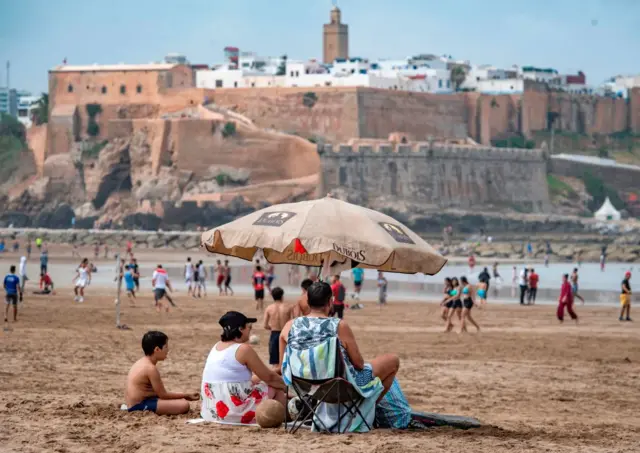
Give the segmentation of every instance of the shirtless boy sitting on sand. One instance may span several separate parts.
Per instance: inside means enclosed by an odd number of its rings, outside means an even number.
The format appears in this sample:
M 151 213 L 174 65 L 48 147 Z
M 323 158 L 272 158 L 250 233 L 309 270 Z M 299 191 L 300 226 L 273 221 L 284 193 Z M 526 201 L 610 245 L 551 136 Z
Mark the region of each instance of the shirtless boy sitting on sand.
M 280 353 L 279 352 L 279 338 L 281 330 L 292 317 L 292 311 L 294 307 L 284 304 L 283 300 L 284 292 L 280 287 L 272 288 L 271 294 L 275 302 L 268 306 L 265 312 L 264 319 L 264 329 L 271 331 L 269 342 L 269 364 L 275 371 L 279 370 Z
M 160 331 L 149 331 L 142 337 L 142 346 L 145 356 L 137 361 L 131 368 L 127 377 L 125 393 L 125 401 L 129 412 L 136 411 L 152 411 L 159 415 L 177 415 L 187 413 L 190 409 L 189 401 L 197 401 L 199 397 L 199 392 L 187 393 L 175 393 L 169 392 L 165 389 L 158 370 L 156 366 L 157 362 L 165 360 L 168 354 L 168 336 Z

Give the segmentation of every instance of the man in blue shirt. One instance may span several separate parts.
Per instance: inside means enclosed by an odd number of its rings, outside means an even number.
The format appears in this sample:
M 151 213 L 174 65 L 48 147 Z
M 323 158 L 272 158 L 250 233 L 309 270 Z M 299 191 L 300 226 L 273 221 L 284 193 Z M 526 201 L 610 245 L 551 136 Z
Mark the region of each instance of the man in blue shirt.
M 359 301 L 360 299 L 360 294 L 364 277 L 364 269 L 356 267 L 352 269 L 352 274 L 354 286 L 354 294 L 352 294 L 352 298 L 354 298 Z
M 45 273 L 45 275 L 48 271 L 48 252 L 45 248 L 41 253 L 40 260 L 40 274 Z
M 10 273 L 5 276 L 3 285 L 6 294 L 5 298 L 6 304 L 4 324 L 8 323 L 8 319 L 9 309 L 12 304 L 13 307 L 13 319 L 15 323 L 17 320 L 17 309 L 18 299 L 22 300 L 23 295 L 20 283 L 20 278 L 15 274 L 16 268 L 15 266 L 10 266 Z

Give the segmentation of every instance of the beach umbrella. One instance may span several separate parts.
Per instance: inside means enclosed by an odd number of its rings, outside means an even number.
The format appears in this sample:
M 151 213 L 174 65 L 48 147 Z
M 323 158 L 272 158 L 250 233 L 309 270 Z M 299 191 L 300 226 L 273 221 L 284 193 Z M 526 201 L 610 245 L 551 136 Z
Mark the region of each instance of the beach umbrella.
M 355 267 L 367 268 L 396 273 L 421 273 L 433 275 L 439 272 L 447 260 L 425 241 L 403 224 L 385 214 L 327 196 L 321 199 L 270 206 L 203 233 L 201 237 L 201 245 L 209 252 L 251 260 L 260 248 L 266 260 L 271 263 L 329 267 L 332 274 Z

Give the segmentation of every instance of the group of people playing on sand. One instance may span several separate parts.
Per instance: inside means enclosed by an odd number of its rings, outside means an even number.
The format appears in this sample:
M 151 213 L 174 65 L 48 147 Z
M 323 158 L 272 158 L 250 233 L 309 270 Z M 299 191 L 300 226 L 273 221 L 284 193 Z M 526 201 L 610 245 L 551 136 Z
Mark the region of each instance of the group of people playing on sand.
M 391 387 L 400 366 L 398 355 L 385 354 L 367 362 L 361 354 L 354 333 L 347 321 L 331 316 L 334 293 L 329 283 L 306 280 L 301 285 L 303 294 L 295 305 L 284 304 L 282 289 L 277 287 L 270 292 L 275 302 L 264 312 L 264 327 L 271 332 L 269 343 L 269 367 L 265 364 L 249 343 L 253 326 L 258 320 L 235 311 L 228 312 L 219 319 L 221 330 L 220 340 L 213 345 L 204 364 L 200 390 L 184 393 L 170 392 L 165 389 L 156 364 L 166 359 L 169 351 L 169 339 L 166 334 L 156 331 L 147 332 L 142 339 L 143 357 L 132 366 L 126 379 L 125 400 L 128 411 L 151 411 L 161 415 L 185 414 L 189 411 L 191 401 L 202 400 L 200 414 L 203 420 L 225 424 L 251 425 L 256 423 L 256 409 L 261 402 L 271 398 L 286 406 L 287 387 L 283 374 L 291 357 L 287 357 L 288 343 L 293 342 L 297 348 L 309 346 L 321 339 L 337 338 L 343 348 L 345 364 L 353 374 L 357 385 L 366 388 L 375 384 L 380 387 L 378 402 Z

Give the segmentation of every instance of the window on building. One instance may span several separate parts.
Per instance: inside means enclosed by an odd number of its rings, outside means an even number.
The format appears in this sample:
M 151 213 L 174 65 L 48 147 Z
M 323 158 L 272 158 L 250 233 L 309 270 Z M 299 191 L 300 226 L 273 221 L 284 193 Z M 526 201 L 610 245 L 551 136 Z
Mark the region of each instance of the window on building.
M 238 87 L 238 83 L 236 80 L 234 83 L 234 88 L 237 88 Z
M 73 92 L 73 85 L 69 84 L 68 87 L 68 92 L 71 93 Z
M 120 92 L 122 95 L 126 94 L 126 87 L 125 85 L 121 85 L 120 88 Z
M 450 88 L 451 85 L 450 80 L 447 80 L 446 86 L 448 87 L 446 88 Z
M 296 71 L 296 77 L 299 77 L 299 71 Z
M 219 79 L 218 78 L 215 82 L 215 87 L 218 88 L 222 88 L 223 86 L 223 80 Z
M 138 84 L 136 88 L 136 92 L 139 94 L 142 93 L 142 85 L 140 84 Z
M 476 81 L 480 81 L 480 77 L 476 77 Z
M 255 82 L 252 82 L 251 85 L 251 87 L 255 87 Z
M 438 80 L 438 87 L 441 88 L 442 88 L 443 84 L 442 83 L 442 79 Z
M 102 86 L 101 91 L 102 94 L 106 94 L 107 92 L 107 88 L 106 86 Z
M 28 113 L 28 109 L 19 109 L 18 112 L 18 117 L 27 117 Z
M 325 86 L 331 86 L 332 83 L 330 81 L 326 81 L 325 84 Z

